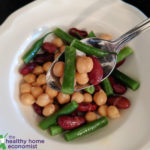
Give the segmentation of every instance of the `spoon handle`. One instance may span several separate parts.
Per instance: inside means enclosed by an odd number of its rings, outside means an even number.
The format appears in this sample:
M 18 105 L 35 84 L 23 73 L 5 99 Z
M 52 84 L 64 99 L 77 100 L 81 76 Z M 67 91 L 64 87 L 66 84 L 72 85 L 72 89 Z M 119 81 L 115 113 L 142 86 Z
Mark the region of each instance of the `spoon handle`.
M 150 18 L 147 19 L 143 21 L 127 32 L 121 36 L 117 39 L 113 41 L 114 45 L 114 48 L 117 53 L 119 53 L 119 52 L 121 49 L 122 48 L 131 40 L 141 33 L 143 31 L 149 28 L 150 26 Z

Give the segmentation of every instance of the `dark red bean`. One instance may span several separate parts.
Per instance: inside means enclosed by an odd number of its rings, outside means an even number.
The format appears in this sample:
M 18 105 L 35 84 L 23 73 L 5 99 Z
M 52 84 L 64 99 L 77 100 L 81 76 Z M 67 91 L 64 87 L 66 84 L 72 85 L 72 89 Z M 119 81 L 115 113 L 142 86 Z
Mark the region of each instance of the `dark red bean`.
M 33 107 L 34 111 L 40 116 L 43 116 L 42 113 L 43 108 L 38 105 L 35 103 L 34 102 Z
M 95 87 L 95 91 L 100 91 L 101 90 L 101 86 L 99 84 L 94 86 Z
M 35 62 L 39 64 L 42 64 L 48 61 L 54 61 L 54 54 L 45 53 L 43 54 L 37 54 L 34 59 L 34 63 Z
M 20 73 L 23 75 L 25 75 L 32 72 L 36 66 L 37 64 L 33 62 L 31 63 L 29 63 L 25 65 L 20 69 Z
M 70 28 L 72 29 L 68 29 L 70 30 L 68 31 L 70 35 L 71 35 L 77 38 L 81 39 L 81 36 L 83 38 L 87 37 L 88 33 L 86 31 L 77 29 L 78 28 Z
M 96 104 L 88 103 L 82 102 L 84 103 L 80 103 L 77 109 L 79 111 L 84 112 L 91 111 L 95 111 L 97 109 L 97 105 Z
M 109 98 L 108 99 L 107 103 L 110 105 L 113 105 L 120 109 L 125 109 L 129 108 L 131 104 L 130 105 L 130 101 L 125 97 L 121 96 L 113 96 Z
M 123 59 L 123 60 L 117 63 L 116 66 L 117 68 L 121 66 L 126 60 L 127 59 Z
M 110 82 L 112 86 L 114 93 L 118 94 L 122 94 L 126 93 L 127 89 L 128 88 L 124 85 L 120 83 L 119 84 L 119 80 L 118 82 L 115 78 L 111 77 L 109 77 Z
M 52 43 L 48 42 L 44 42 L 46 43 L 43 43 L 42 47 L 44 51 L 48 52 L 49 53 L 54 53 L 57 49 L 56 45 Z
M 93 62 L 93 68 L 91 72 L 89 74 L 88 72 L 89 80 L 89 81 L 92 85 L 96 85 L 100 83 L 102 79 L 103 75 L 103 70 L 99 61 L 96 57 L 92 56 L 88 56 L 91 58 L 92 58 Z
M 69 116 L 60 116 L 58 119 L 58 123 L 63 129 L 68 130 L 76 128 L 80 126 L 85 123 L 85 118 L 81 116 L 73 116 L 75 117 Z

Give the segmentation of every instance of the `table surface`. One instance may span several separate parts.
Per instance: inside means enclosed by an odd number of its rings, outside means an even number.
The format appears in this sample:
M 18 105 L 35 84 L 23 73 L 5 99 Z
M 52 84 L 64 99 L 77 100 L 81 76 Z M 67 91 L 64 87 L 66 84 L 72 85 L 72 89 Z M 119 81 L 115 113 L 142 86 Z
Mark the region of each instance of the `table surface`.
M 25 5 L 33 1 L 34 0 L 0 0 L 0 24 L 2 24 L 9 15 L 16 10 Z M 149 0 L 124 0 L 124 1 L 129 3 L 135 6 L 141 10 L 148 16 L 150 16 L 150 9 Z

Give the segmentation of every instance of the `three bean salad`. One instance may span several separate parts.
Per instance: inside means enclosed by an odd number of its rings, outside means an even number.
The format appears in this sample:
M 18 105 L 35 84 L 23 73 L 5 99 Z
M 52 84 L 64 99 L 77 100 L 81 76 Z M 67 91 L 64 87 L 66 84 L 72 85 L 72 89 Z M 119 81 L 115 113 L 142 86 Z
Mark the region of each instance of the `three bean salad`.
M 71 28 L 68 32 L 64 32 L 61 28 L 57 28 L 53 31 L 48 33 L 35 42 L 32 47 L 28 50 L 22 58 L 24 62 L 24 64 L 19 71 L 23 78 L 20 84 L 20 99 L 22 103 L 27 106 L 32 106 L 35 112 L 43 119 L 39 123 L 39 127 L 43 130 L 49 129 L 50 135 L 54 136 L 59 134 L 63 134 L 66 140 L 69 141 L 92 132 L 107 125 L 109 120 L 119 118 L 121 114 L 121 109 L 128 109 L 132 103 L 127 97 L 121 96 L 127 92 L 127 87 L 134 91 L 138 89 L 140 85 L 138 81 L 136 81 L 124 73 L 118 70 L 118 67 L 124 63 L 129 55 L 133 54 L 133 50 L 127 46 L 121 50 L 117 57 L 117 64 L 111 75 L 103 81 L 101 81 L 103 77 L 103 69 L 98 59 L 97 58 L 116 53 L 104 51 L 80 42 L 80 40 L 89 37 L 96 37 L 95 33 L 92 31 L 88 33 L 87 32 L 76 28 Z M 52 69 L 54 75 L 58 80 L 61 86 L 61 93 L 49 87 L 46 83 L 46 74 L 52 63 L 63 51 L 65 56 L 64 61 L 59 61 L 55 63 Z M 79 92 L 74 91 L 74 87 L 77 85 L 86 85 L 91 85 L 91 86 Z M 100 34 L 98 37 L 105 40 L 112 40 L 112 36 L 107 34 Z M 46 42 L 44 40 L 49 34 L 53 34 L 54 38 L 50 41 Z M 77 55 L 77 49 L 85 55 Z

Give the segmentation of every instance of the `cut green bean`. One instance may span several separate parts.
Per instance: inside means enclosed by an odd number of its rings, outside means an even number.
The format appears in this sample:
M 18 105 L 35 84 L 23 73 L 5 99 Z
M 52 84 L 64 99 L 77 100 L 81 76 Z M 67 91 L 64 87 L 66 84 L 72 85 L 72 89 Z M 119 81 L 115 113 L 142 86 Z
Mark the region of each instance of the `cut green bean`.
M 54 125 L 56 126 L 51 126 L 50 129 L 50 134 L 53 136 L 57 135 L 63 132 L 65 130 L 58 125 Z
M 73 47 L 66 46 L 65 51 L 65 58 L 64 73 L 62 87 L 61 89 L 62 93 L 67 94 L 72 94 L 74 91 L 74 84 L 75 76 L 75 72 L 76 68 L 75 70 L 76 53 L 76 49 Z
M 34 43 L 32 47 L 28 50 L 22 58 L 23 60 L 26 64 L 30 62 L 32 59 L 37 53 L 41 47 L 46 36 L 52 32 L 50 32 L 48 33 Z
M 90 33 L 88 35 L 89 39 L 91 37 L 96 37 L 95 33 L 92 31 L 90 31 Z
M 119 80 L 121 82 L 128 87 L 135 91 L 136 90 L 139 88 L 140 84 L 138 81 L 136 81 L 130 77 L 116 69 L 115 69 L 112 74 L 112 76 Z
M 70 44 L 70 43 L 76 38 L 72 36 L 65 32 L 61 29 L 60 28 L 56 28 L 53 32 L 54 34 L 63 40 Z
M 57 118 L 62 115 L 66 115 L 71 113 L 78 108 L 78 103 L 74 101 L 73 101 L 69 103 L 62 108 L 57 112 L 50 116 L 44 119 L 40 122 L 39 127 L 44 130 L 45 130 L 51 126 L 57 123 Z
M 117 63 L 123 60 L 124 59 L 128 56 L 132 54 L 133 52 L 133 51 L 130 47 L 126 47 L 122 49 L 117 56 Z
M 74 39 L 71 44 L 71 46 L 72 46 L 81 51 L 82 51 L 87 54 L 92 55 L 99 57 L 105 56 L 111 54 L 117 54 L 114 52 L 110 52 L 99 49 L 88 45 L 83 43 L 76 39 Z
M 69 132 L 64 134 L 66 140 L 69 141 L 73 140 L 74 139 L 88 134 L 94 131 L 96 131 L 96 130 L 105 126 L 108 124 L 108 121 L 106 117 L 101 117 L 101 118 L 97 120 L 82 126 L 73 130 Z
M 93 94 L 95 92 L 95 88 L 92 84 L 90 87 L 84 89 L 85 91 L 91 94 Z
M 103 81 L 101 82 L 103 83 L 101 83 L 105 92 L 106 92 L 107 96 L 110 96 L 114 94 L 111 84 L 108 78 L 107 78 Z

